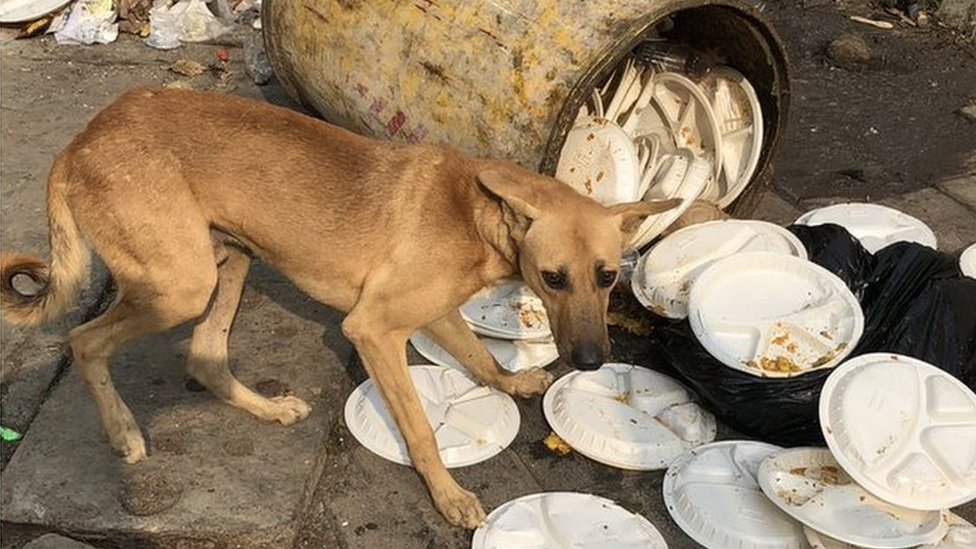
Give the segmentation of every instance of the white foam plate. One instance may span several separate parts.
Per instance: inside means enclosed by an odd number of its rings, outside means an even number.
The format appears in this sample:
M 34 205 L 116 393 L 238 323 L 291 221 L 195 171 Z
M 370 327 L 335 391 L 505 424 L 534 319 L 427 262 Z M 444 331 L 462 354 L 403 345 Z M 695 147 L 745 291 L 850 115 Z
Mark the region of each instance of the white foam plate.
M 678 146 L 690 148 L 698 157 L 706 157 L 712 161 L 712 175 L 716 178 L 720 178 L 722 166 L 722 136 L 719 130 L 719 123 L 708 99 L 697 84 L 681 74 L 670 72 L 655 74 L 652 82 L 654 87 L 653 102 L 657 105 L 667 121 Z
M 593 372 L 576 371 L 563 376 L 550 387 L 543 398 L 543 412 L 553 431 L 579 453 L 596 461 L 624 469 L 637 470 L 665 469 L 674 458 L 689 449 L 714 440 L 716 433 L 716 419 L 696 403 L 691 392 L 672 378 L 642 367 L 624 364 L 610 363 Z
M 959 261 L 960 269 L 965 276 L 972 278 L 976 278 L 976 242 L 968 247 L 961 253 Z
M 933 248 L 937 248 L 936 236 L 930 228 L 921 221 L 898 210 L 877 204 L 857 203 L 844 203 L 812 210 L 800 216 L 795 223 L 812 226 L 830 223 L 839 225 L 847 229 L 872 254 L 883 248 L 894 243 L 903 241 L 914 242 Z
M 552 548 L 595 549 L 667 549 L 667 544 L 658 530 L 646 519 L 621 507 L 611 500 L 588 494 L 565 492 L 549 492 L 528 495 L 505 503 L 490 513 L 483 524 L 474 532 L 471 549 L 548 549 Z
M 690 450 L 672 462 L 664 479 L 663 492 L 666 507 L 676 524 L 696 542 L 709 549 L 806 549 L 802 526 L 771 503 L 761 490 L 755 478 L 761 461 L 781 448 L 765 443 L 749 441 L 724 441 L 713 443 Z
M 476 333 L 503 339 L 528 339 L 535 340 L 551 338 L 549 321 L 542 300 L 522 281 L 510 280 L 480 291 L 467 301 L 460 309 L 461 315 Z
M 520 418 L 516 404 L 508 395 L 478 384 L 458 370 L 436 366 L 413 366 L 409 368 L 412 380 L 435 435 L 442 460 L 447 468 L 460 467 L 484 461 L 499 453 L 511 443 L 519 430 Z M 371 378 L 355 389 L 348 398 L 344 410 L 346 423 L 354 437 L 367 449 L 388 460 L 405 465 L 411 464 L 405 443 L 374 383 Z
M 639 173 L 637 151 L 630 136 L 617 124 L 604 118 L 589 117 L 584 119 L 582 124 L 571 129 L 567 136 L 560 155 L 555 177 L 580 193 L 606 205 L 638 200 Z
M 0 0 L 0 23 L 6 24 L 27 22 L 35 20 L 68 4 L 71 0 Z
M 925 510 L 945 509 L 976 498 L 976 395 L 956 378 L 925 362 L 905 356 L 886 353 L 873 353 L 854 358 L 838 367 L 828 378 L 821 393 L 819 411 L 821 425 L 828 444 L 840 463 L 858 483 L 877 497 L 902 507 Z
M 709 100 L 717 120 L 721 138 L 722 174 L 714 179 L 702 195 L 703 199 L 713 202 L 722 208 L 728 207 L 748 185 L 758 165 L 763 142 L 763 123 L 761 107 L 756 92 L 746 78 L 740 72 L 728 67 L 714 67 L 699 83 Z
M 508 340 L 485 337 L 479 337 L 488 350 L 495 358 L 501 367 L 510 372 L 516 372 L 544 367 L 556 360 L 558 356 L 558 350 L 551 339 L 538 341 L 520 340 Z M 452 368 L 466 370 L 461 363 L 446 351 L 421 332 L 417 332 L 410 338 L 410 342 L 419 353 L 434 364 Z
M 664 158 L 659 173 L 642 200 L 660 200 L 674 198 L 682 198 L 682 203 L 678 206 L 662 213 L 648 216 L 636 232 L 630 244 L 631 248 L 636 249 L 646 245 L 663 232 L 689 209 L 707 185 L 712 167 L 710 160 L 695 156 L 688 148 L 677 149 L 674 154 Z
M 934 543 L 916 547 L 915 549 L 976 549 L 976 528 L 972 525 L 957 515 L 948 511 L 943 514 L 949 530 L 941 540 Z M 836 540 L 809 528 L 804 527 L 807 540 L 813 549 L 862 549 L 857 546 Z
M 807 253 L 802 243 L 788 230 L 772 223 L 749 220 L 719 220 L 689 226 L 678 230 L 664 238 L 641 257 L 631 279 L 631 283 L 634 294 L 643 305 L 660 316 L 676 319 L 682 319 L 688 316 L 688 302 L 691 289 L 697 276 L 714 261 L 737 253 L 763 251 L 791 255 L 806 259 Z
M 904 509 L 877 499 L 852 480 L 826 448 L 796 448 L 778 452 L 766 458 L 760 465 L 757 478 L 762 491 L 779 508 L 808 527 L 841 541 L 873 549 L 895 549 L 935 542 L 945 535 L 947 527 L 939 512 Z
M 768 252 L 747 252 L 716 260 L 698 276 L 691 290 L 689 302 L 689 321 L 695 335 L 708 352 L 725 365 L 760 377 L 789 377 L 819 369 L 832 368 L 850 353 L 862 335 L 865 320 L 858 301 L 841 279 L 820 266 L 796 257 Z

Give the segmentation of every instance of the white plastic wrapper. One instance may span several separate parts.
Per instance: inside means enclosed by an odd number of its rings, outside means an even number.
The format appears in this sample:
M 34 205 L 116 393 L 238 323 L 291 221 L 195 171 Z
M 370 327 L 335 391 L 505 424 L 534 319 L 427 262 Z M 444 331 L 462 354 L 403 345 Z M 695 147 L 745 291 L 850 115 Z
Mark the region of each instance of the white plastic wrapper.
M 171 5 L 169 1 L 157 2 L 150 11 L 150 17 L 151 35 L 144 41 L 147 45 L 159 49 L 173 49 L 177 47 L 183 42 L 200 42 L 213 39 L 228 31 L 230 27 L 218 19 L 209 9 L 203 0 L 185 0 Z
M 54 34 L 57 42 L 62 45 L 88 45 L 96 43 L 108 44 L 115 41 L 118 35 L 117 13 L 112 0 L 79 0 L 74 5 L 64 25 Z

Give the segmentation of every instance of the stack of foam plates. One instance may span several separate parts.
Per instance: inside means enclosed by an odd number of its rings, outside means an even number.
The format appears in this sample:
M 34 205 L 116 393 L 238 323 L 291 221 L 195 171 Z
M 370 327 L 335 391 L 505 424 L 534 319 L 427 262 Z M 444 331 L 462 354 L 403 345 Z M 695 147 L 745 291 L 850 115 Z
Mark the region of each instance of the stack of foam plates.
M 921 546 L 916 546 L 916 549 L 971 549 L 976 548 L 976 527 L 966 521 L 954 513 L 946 512 L 944 516 L 948 529 L 944 537 L 939 541 Z M 837 540 L 809 528 L 804 528 L 805 535 L 812 549 L 864 549 L 857 546 Z
M 543 340 L 551 338 L 551 332 L 548 318 L 542 300 L 532 292 L 525 283 L 519 280 L 509 280 L 483 290 L 477 293 L 460 308 L 461 315 L 476 333 L 487 336 L 502 339 Z
M 910 509 L 929 510 L 946 509 L 976 498 L 976 395 L 953 376 L 925 362 L 905 356 L 886 353 L 873 353 L 854 358 L 836 369 L 828 378 L 822 390 L 819 410 L 821 423 L 827 443 L 840 465 L 867 491 L 888 503 Z
M 508 395 L 480 385 L 457 370 L 435 366 L 414 366 L 409 369 L 412 380 L 434 432 L 442 460 L 447 467 L 461 467 L 489 459 L 507 447 L 517 434 L 520 422 L 517 406 Z M 385 459 L 406 465 L 411 464 L 405 443 L 373 381 L 367 380 L 350 394 L 345 407 L 345 420 L 352 434 L 365 447 Z
M 668 511 L 679 527 L 698 543 L 709 549 L 802 549 L 806 547 L 802 526 L 775 506 L 762 492 L 756 480 L 759 465 L 765 458 L 782 449 L 765 443 L 748 441 L 723 441 L 702 446 L 689 451 L 678 458 L 669 466 L 663 485 L 664 500 Z
M 763 251 L 795 256 L 803 259 L 807 258 L 806 250 L 800 241 L 789 231 L 777 225 L 761 221 L 743 220 L 721 220 L 698 224 L 683 228 L 665 237 L 640 258 L 631 278 L 631 287 L 636 298 L 647 308 L 659 315 L 675 319 L 688 317 L 688 303 L 691 290 L 698 275 L 716 260 L 739 253 Z
M 662 233 L 688 209 L 705 188 L 710 177 L 714 165 L 711 159 L 693 155 L 687 148 L 681 148 L 673 155 L 663 160 L 659 178 L 647 192 L 644 198 L 648 200 L 663 200 L 675 198 L 683 199 L 680 205 L 664 212 L 648 216 L 635 233 L 630 246 L 636 249 L 647 244 Z
M 481 336 L 480 339 L 501 367 L 510 372 L 516 372 L 544 367 L 555 361 L 558 357 L 558 351 L 552 339 L 535 341 L 531 340 L 506 340 Z M 421 332 L 417 332 L 410 338 L 410 342 L 419 353 L 434 364 L 457 369 L 463 369 L 461 363 Z
M 963 275 L 972 278 L 976 278 L 976 242 L 968 247 L 961 253 L 959 261 L 960 269 Z
M 863 547 L 882 549 L 898 549 L 933 543 L 943 538 L 947 531 L 947 526 L 939 511 L 912 510 L 887 503 L 873 496 L 853 480 L 837 462 L 829 450 L 820 448 L 796 448 L 775 453 L 761 463 L 758 473 L 759 485 L 768 498 L 783 511 L 808 527 L 843 542 Z
M 691 290 L 689 301 L 689 321 L 695 335 L 708 352 L 725 365 L 760 377 L 789 377 L 815 370 L 834 367 L 853 349 L 863 332 L 864 318 L 858 301 L 841 279 L 818 265 L 793 256 L 766 252 L 747 252 L 717 260 L 698 276 Z
M 798 224 L 812 226 L 830 223 L 842 226 L 858 239 L 868 252 L 873 253 L 889 245 L 902 241 L 913 242 L 935 249 L 937 245 L 936 237 L 932 230 L 920 220 L 892 208 L 876 204 L 858 203 L 846 203 L 815 209 L 800 216 L 794 223 Z
M 758 165 L 763 143 L 763 124 L 761 108 L 756 92 L 742 74 L 728 67 L 715 67 L 698 83 L 703 89 L 714 111 L 721 140 L 722 171 L 719 177 L 711 180 L 709 186 L 702 194 L 702 198 L 712 202 L 722 208 L 728 207 L 739 196 L 749 183 Z
M 490 513 L 483 524 L 474 533 L 472 549 L 564 548 L 585 549 L 667 549 L 667 544 L 658 530 L 646 519 L 621 507 L 610 500 L 593 495 L 567 492 L 550 492 L 529 495 L 507 502 Z
M 554 432 L 579 453 L 594 460 L 620 468 L 634 470 L 665 469 L 673 459 L 689 449 L 714 440 L 716 429 L 715 417 L 699 407 L 690 391 L 676 381 L 662 374 L 638 366 L 610 363 L 595 371 L 570 373 L 557 380 L 546 393 L 543 400 L 544 414 Z

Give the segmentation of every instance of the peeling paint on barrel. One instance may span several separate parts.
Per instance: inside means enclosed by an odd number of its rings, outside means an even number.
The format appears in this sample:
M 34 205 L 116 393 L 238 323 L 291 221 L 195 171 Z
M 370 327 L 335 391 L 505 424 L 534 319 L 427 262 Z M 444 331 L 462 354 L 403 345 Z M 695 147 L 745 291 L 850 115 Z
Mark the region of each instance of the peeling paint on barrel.
M 412 0 L 400 2 L 388 0 L 264 0 L 263 25 L 269 55 L 277 75 L 291 94 L 328 120 L 363 134 L 411 142 L 445 142 L 477 156 L 506 158 L 535 169 L 554 168 L 551 140 L 562 140 L 568 130 L 566 116 L 581 103 L 579 87 L 593 85 L 620 60 L 656 20 L 679 9 L 737 0 L 589 0 L 584 2 L 508 0 Z

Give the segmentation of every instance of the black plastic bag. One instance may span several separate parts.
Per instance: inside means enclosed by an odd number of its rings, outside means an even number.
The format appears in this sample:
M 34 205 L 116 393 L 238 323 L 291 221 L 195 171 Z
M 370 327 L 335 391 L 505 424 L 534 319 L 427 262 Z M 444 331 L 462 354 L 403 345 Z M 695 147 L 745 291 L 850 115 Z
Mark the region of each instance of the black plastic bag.
M 943 369 L 976 391 L 976 280 L 962 277 L 956 257 L 913 243 L 899 243 L 886 247 L 872 256 L 842 227 L 834 225 L 788 227 L 806 246 L 810 260 L 837 274 L 859 299 L 865 316 L 865 332 L 849 358 L 872 352 L 892 352 L 918 358 Z M 832 370 L 821 370 L 789 378 L 761 378 L 725 366 L 710 355 L 698 342 L 688 322 L 660 325 L 654 334 L 655 345 L 665 360 L 700 396 L 705 405 L 723 422 L 746 435 L 784 446 L 824 445 L 818 411 L 821 388 Z

